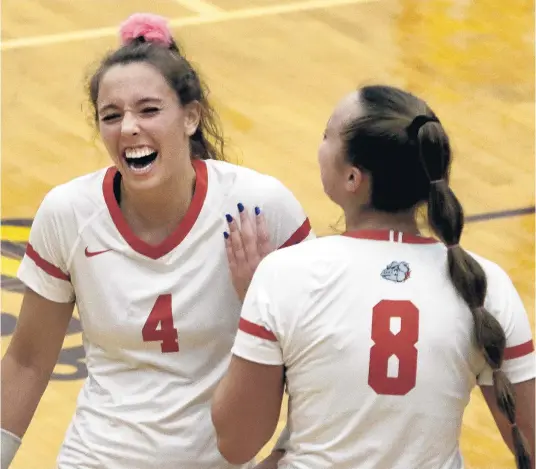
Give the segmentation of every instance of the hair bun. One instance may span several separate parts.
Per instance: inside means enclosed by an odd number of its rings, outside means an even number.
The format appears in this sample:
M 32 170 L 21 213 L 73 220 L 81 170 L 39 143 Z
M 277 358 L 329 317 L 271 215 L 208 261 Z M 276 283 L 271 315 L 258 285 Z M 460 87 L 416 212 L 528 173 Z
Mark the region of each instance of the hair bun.
M 170 47 L 173 43 L 173 39 L 168 26 L 168 21 L 163 17 L 158 15 L 146 13 L 135 13 L 129 17 L 120 25 L 119 34 L 122 46 L 128 44 L 137 39 L 142 38 L 147 42 L 158 43 Z

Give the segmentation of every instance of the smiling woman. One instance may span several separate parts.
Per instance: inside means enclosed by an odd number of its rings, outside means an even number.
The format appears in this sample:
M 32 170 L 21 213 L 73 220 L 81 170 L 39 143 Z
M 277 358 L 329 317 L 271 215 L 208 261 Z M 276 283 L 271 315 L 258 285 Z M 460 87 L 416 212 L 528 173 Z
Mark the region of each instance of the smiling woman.
M 138 235 L 147 241 L 160 242 L 173 232 L 175 218 L 184 216 L 191 201 L 195 182 L 195 172 L 190 162 L 191 158 L 224 160 L 224 141 L 217 117 L 207 98 L 207 90 L 201 81 L 198 73 L 183 55 L 162 20 L 138 14 L 136 23 L 129 21 L 123 24 L 120 33 L 123 46 L 107 55 L 89 81 L 88 90 L 96 121 L 103 141 L 117 169 L 116 185 L 122 189 L 122 201 L 127 221 L 138 228 L 147 220 L 157 221 L 161 229 L 144 232 L 140 229 Z M 172 223 L 165 223 L 171 217 Z
M 199 76 L 180 52 L 162 18 L 135 14 L 121 27 L 122 46 L 105 57 L 88 84 L 98 130 L 114 165 L 54 187 L 45 197 L 36 213 L 18 276 L 26 288 L 16 329 L 1 364 L 2 469 L 9 467 L 54 370 L 76 304 L 83 332 L 87 374 L 74 415 L 58 457 L 57 469 L 133 468 L 142 469 L 187 467 L 193 469 L 252 467 L 253 461 L 237 466 L 227 463 L 219 452 L 210 416 L 210 398 L 227 365 L 238 324 L 241 300 L 234 290 L 225 252 L 224 232 L 236 232 L 235 212 L 242 220 L 254 211 L 273 247 L 290 246 L 313 236 L 308 218 L 290 191 L 274 178 L 223 161 L 223 139 Z

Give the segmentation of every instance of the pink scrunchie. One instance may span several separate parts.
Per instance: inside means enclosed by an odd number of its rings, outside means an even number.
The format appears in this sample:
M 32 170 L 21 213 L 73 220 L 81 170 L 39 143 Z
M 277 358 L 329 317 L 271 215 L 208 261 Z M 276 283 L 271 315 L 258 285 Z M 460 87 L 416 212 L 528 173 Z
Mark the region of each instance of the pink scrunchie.
M 163 17 L 154 14 L 144 13 L 136 13 L 127 18 L 120 26 L 119 33 L 122 45 L 126 45 L 135 39 L 142 36 L 148 42 L 159 43 L 168 47 L 172 44 L 173 39 L 169 29 L 167 20 Z

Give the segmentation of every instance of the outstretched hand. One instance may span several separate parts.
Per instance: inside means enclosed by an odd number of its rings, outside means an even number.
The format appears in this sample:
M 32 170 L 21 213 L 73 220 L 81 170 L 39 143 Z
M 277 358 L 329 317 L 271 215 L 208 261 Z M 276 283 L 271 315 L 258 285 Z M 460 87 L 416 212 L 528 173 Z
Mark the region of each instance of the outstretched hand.
M 238 204 L 240 227 L 234 218 L 229 214 L 226 215 L 229 228 L 229 232 L 224 232 L 226 249 L 233 285 L 241 302 L 244 298 L 256 268 L 264 257 L 274 250 L 271 243 L 265 219 L 263 214 L 257 206 L 254 215 L 249 215 L 243 204 Z

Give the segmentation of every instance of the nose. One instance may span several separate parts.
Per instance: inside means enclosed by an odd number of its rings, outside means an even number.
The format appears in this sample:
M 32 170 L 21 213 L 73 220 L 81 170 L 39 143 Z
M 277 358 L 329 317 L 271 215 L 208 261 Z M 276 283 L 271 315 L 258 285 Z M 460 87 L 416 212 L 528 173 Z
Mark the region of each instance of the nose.
M 138 122 L 135 116 L 130 112 L 126 112 L 123 117 L 121 125 L 121 131 L 122 135 L 136 135 L 139 133 L 139 129 Z

